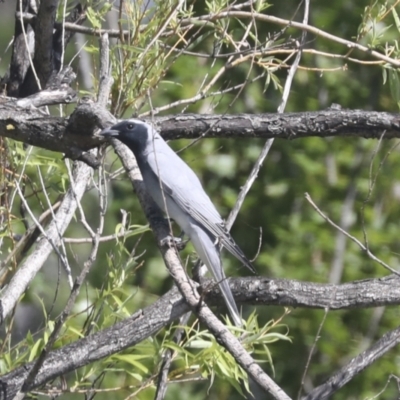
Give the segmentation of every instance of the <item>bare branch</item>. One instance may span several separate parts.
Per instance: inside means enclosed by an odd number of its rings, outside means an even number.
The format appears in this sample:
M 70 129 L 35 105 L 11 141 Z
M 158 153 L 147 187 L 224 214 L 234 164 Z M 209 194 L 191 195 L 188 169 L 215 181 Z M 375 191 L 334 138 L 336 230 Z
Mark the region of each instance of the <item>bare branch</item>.
M 277 114 L 203 115 L 192 114 L 171 116 L 156 117 L 146 120 L 155 125 L 165 139 L 187 138 L 192 139 L 202 136 L 209 138 L 264 138 L 295 139 L 307 137 L 354 137 L 379 139 L 385 129 L 385 139 L 400 138 L 400 115 L 395 113 L 375 112 L 355 110 L 324 110 L 316 112 Z M 42 148 L 63 153 L 71 159 L 81 159 L 94 167 L 98 167 L 98 161 L 85 153 L 89 150 L 102 144 L 105 140 L 94 135 L 96 131 L 116 119 L 107 110 L 95 104 L 81 104 L 68 119 L 59 117 L 47 116 L 35 109 L 22 109 L 11 103 L 0 103 L 0 135 Z
M 56 89 L 50 89 L 44 90 L 32 95 L 15 101 L 16 106 L 24 108 L 33 107 L 39 107 L 52 105 L 67 104 L 71 103 L 77 100 L 77 95 L 75 91 L 71 88 L 66 86 Z
M 380 340 L 379 340 L 367 350 L 361 353 L 347 364 L 337 371 L 328 381 L 312 390 L 303 400 L 322 400 L 327 399 L 362 371 L 381 357 L 395 346 L 400 343 L 400 327 L 395 329 L 384 334 Z
M 124 238 L 129 236 L 130 234 L 134 232 L 135 231 L 130 230 L 126 230 L 128 231 L 125 231 L 109 235 L 100 237 L 98 242 L 104 242 L 116 240 L 120 238 Z M 92 243 L 93 239 L 89 237 L 85 238 L 74 238 L 70 237 L 72 238 L 65 238 L 62 240 L 66 243 L 75 244 L 85 244 Z
M 400 283 L 400 278 L 395 275 L 390 275 L 382 278 L 361 280 L 338 285 L 310 283 L 294 280 L 272 279 L 261 277 L 231 278 L 230 285 L 237 302 L 256 305 L 262 304 L 323 309 L 327 308 L 334 310 L 377 307 L 387 305 L 395 305 L 400 304 L 400 288 L 395 287 Z M 212 296 L 216 293 L 214 288 L 208 295 Z
M 229 282 L 235 299 L 240 303 L 259 305 L 275 305 L 314 308 L 328 308 L 332 310 L 372 307 L 384 305 L 400 305 L 400 278 L 392 275 L 387 277 L 357 281 L 339 285 L 304 282 L 289 280 L 276 280 L 263 277 L 231 278 Z M 130 317 L 108 328 L 56 350 L 49 352 L 46 359 L 29 389 L 31 390 L 40 386 L 54 378 L 135 345 L 153 335 L 163 327 L 178 319 L 191 309 L 175 287 L 150 306 L 136 313 Z M 33 363 L 29 363 L 16 369 L 0 378 L 0 400 L 12 399 L 18 389 L 25 379 Z M 217 285 L 212 285 L 206 279 L 205 286 L 212 288 L 204 295 L 208 304 L 217 305 L 221 303 L 221 295 Z

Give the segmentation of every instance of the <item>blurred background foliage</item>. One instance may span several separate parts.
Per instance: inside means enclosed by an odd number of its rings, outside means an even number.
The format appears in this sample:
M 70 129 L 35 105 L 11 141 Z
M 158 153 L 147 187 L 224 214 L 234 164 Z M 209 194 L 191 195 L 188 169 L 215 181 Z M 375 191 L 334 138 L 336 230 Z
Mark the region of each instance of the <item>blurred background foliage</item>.
M 394 269 L 399 269 L 399 241 L 400 157 L 396 142 L 348 138 L 298 139 L 275 142 L 242 208 L 232 231 L 234 238 L 254 264 L 261 276 L 330 283 L 385 276 L 388 272 L 372 261 L 355 245 L 326 223 L 305 200 L 306 192 L 329 217 L 362 241 L 364 229 L 371 251 Z M 151 303 L 170 288 L 172 284 L 129 182 L 122 173 L 109 184 L 108 206 L 104 236 L 120 230 L 121 210 L 126 210 L 133 231 L 130 237 L 102 244 L 99 255 L 58 346 L 108 325 Z M 162 45 L 179 47 L 176 37 L 158 40 L 144 56 L 143 50 L 155 36 L 162 19 L 176 3 L 161 1 L 145 15 L 139 13 L 136 18 L 147 25 L 147 29 L 128 43 L 115 43 L 113 66 L 115 81 L 110 108 L 118 116 L 143 115 L 149 111 L 197 95 L 205 76 L 209 82 L 226 60 L 174 53 Z M 299 112 L 325 109 L 336 103 L 345 108 L 398 112 L 397 72 L 382 63 L 373 63 L 367 54 L 349 50 L 329 40 L 308 34 L 305 47 L 338 54 L 350 54 L 357 62 L 304 52 L 291 89 L 285 112 Z M 329 312 L 323 326 L 304 383 L 305 391 L 322 383 L 330 374 L 399 323 L 398 307 Z M 3 373 L 15 366 L 19 355 L 34 357 L 44 342 L 52 321 L 63 308 L 68 294 L 66 277 L 54 255 L 38 275 L 18 307 L 8 333 L 3 332 L 1 369 Z M 227 216 L 264 143 L 261 139 L 204 139 L 189 146 L 187 140 L 176 140 L 171 144 L 197 173 L 221 214 Z M 163 113 L 275 113 L 281 100 L 281 89 L 287 76 L 287 68 L 265 67 L 248 62 L 231 69 L 211 87 L 213 92 L 249 81 L 242 89 L 166 109 Z M 309 24 L 335 35 L 381 50 L 391 45 L 396 55 L 398 31 L 391 7 L 396 1 L 338 0 L 334 2 L 311 1 Z M 162 346 L 170 339 L 171 332 L 165 329 L 157 336 L 124 353 L 84 368 L 68 377 L 69 385 L 85 389 L 98 377 L 104 387 L 125 388 L 112 393 L 114 399 L 124 398 L 138 390 L 136 397 L 142 399 L 154 398 L 154 386 L 147 382 L 156 371 Z M 296 397 L 310 350 L 324 316 L 322 310 L 294 309 L 281 320 L 291 339 L 277 341 L 269 346 L 277 383 L 291 396 Z M 39 168 L 45 177 L 48 196 L 54 201 L 65 189 L 69 179 L 61 155 L 34 148 L 25 166 L 26 148 L 18 143 L 2 140 L 9 150 L 7 162 L 18 175 L 23 167 L 26 192 L 32 209 L 39 213 L 48 206 L 37 176 Z M 395 379 L 385 386 L 391 374 L 399 375 L 399 349 L 394 349 L 338 392 L 334 399 L 365 399 L 379 394 L 379 399 L 393 399 L 399 393 Z M 230 399 L 242 398 L 222 372 L 214 381 L 195 381 L 169 385 L 167 399 Z M 99 43 L 92 37 L 79 38 L 67 50 L 67 61 L 71 60 L 82 42 L 85 49 L 71 62 L 78 74 L 77 88 L 83 93 L 95 93 Z M 233 18 L 227 25 L 203 31 L 189 51 L 211 54 L 219 44 L 224 54 L 233 48 L 222 40 L 218 29 L 227 29 L 238 41 L 246 28 Z M 1 3 L 0 75 L 6 73 L 11 51 L 6 49 L 13 33 L 14 2 Z M 303 5 L 298 1 L 270 1 L 265 13 L 286 19 L 302 20 Z M 24 232 L 19 200 L 15 199 L 3 238 L 2 260 L 13 245 L 9 235 Z M 259 21 L 255 27 L 260 43 L 277 34 L 282 41 L 300 40 L 301 32 L 293 28 L 281 32 L 282 27 Z M 95 229 L 99 221 L 98 195 L 94 187 L 84 197 L 83 204 L 88 222 Z M 87 244 L 67 244 L 71 264 L 76 274 L 88 256 L 91 246 Z M 285 310 L 278 307 L 259 307 L 257 311 L 260 325 L 281 317 Z M 248 273 L 224 253 L 224 265 L 228 276 L 240 276 Z M 108 21 L 109 7 L 93 5 L 89 26 L 101 23 L 100 14 Z M 223 2 L 194 1 L 192 12 L 200 16 Z M 171 372 L 175 378 L 190 378 L 184 357 L 176 361 Z M 78 217 L 67 230 L 66 237 L 87 237 Z M 111 150 L 106 158 L 106 171 L 115 171 L 121 166 Z M 190 244 L 183 254 L 189 268 L 194 257 Z M 80 64 L 85 56 L 92 68 L 92 77 Z M 2 179 L 12 180 L 3 162 Z M 243 307 L 244 317 L 249 317 L 254 307 Z M 63 394 L 62 399 L 76 398 L 76 394 Z M 108 398 L 108 393 L 98 393 L 97 399 Z M 125 18 L 124 27 L 136 27 Z M 74 108 L 69 106 L 62 111 L 68 115 Z M 23 346 L 12 348 L 24 338 Z M 271 365 L 265 364 L 268 373 L 272 373 Z M 269 61 L 284 60 L 284 55 Z M 250 82 L 264 72 L 263 78 Z M 375 187 L 370 188 L 376 175 Z

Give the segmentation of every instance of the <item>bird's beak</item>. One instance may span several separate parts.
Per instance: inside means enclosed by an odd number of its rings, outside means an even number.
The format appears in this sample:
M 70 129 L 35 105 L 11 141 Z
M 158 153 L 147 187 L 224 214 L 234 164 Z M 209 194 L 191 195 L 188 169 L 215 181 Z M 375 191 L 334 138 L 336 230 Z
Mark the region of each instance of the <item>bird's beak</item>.
M 118 137 L 120 133 L 118 130 L 111 129 L 113 128 L 111 127 L 105 129 L 100 132 L 100 135 L 106 137 Z

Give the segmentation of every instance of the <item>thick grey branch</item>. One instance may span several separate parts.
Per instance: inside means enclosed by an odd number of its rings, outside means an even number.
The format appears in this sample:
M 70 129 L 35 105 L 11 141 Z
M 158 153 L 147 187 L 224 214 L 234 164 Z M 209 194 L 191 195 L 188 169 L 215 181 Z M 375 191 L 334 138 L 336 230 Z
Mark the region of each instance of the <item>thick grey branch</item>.
M 12 102 L 0 103 L 0 135 L 29 144 L 50 150 L 63 153 L 69 158 L 81 160 L 94 167 L 98 166 L 98 161 L 91 156 L 87 151 L 101 144 L 101 139 L 93 136 L 94 132 L 103 126 L 103 121 L 113 120 L 114 117 L 107 111 L 101 107 L 95 104 L 81 104 L 69 118 L 70 119 L 45 115 L 39 110 L 32 108 L 25 109 L 18 107 Z
M 108 99 L 110 95 L 111 88 L 113 81 L 111 74 L 109 58 L 109 39 L 107 34 L 103 34 L 100 39 L 100 47 L 101 51 L 100 53 L 101 67 L 99 73 L 99 80 L 98 103 L 104 107 L 108 106 L 107 105 Z
M 329 109 L 315 112 L 285 113 L 281 114 L 249 114 L 223 115 L 178 115 L 154 118 L 156 126 L 160 128 L 163 136 L 167 139 L 207 137 L 240 138 L 248 138 L 255 137 L 262 138 L 295 139 L 313 136 L 322 138 L 329 137 L 358 137 L 378 139 L 385 130 L 385 138 L 400 137 L 400 114 L 362 111 L 358 110 L 333 110 Z
M 332 310 L 360 308 L 375 307 L 387 305 L 396 305 L 400 304 L 400 278 L 395 275 L 390 275 L 386 277 L 375 279 L 368 279 L 345 283 L 340 285 L 330 284 L 309 283 L 293 280 L 275 279 L 271 279 L 263 277 L 253 277 L 234 279 L 233 290 L 236 301 L 240 303 L 259 305 L 261 304 L 324 309 L 328 307 Z
M 262 277 L 254 277 L 230 279 L 230 285 L 235 298 L 239 303 L 289 306 L 313 308 L 323 308 L 329 305 L 331 310 L 364 307 L 375 307 L 383 304 L 390 305 L 400 304 L 400 278 L 393 276 L 383 278 L 357 281 L 339 285 L 323 284 L 285 280 L 275 280 Z M 172 289 L 152 305 L 139 311 L 129 318 L 101 331 L 49 353 L 44 363 L 30 389 L 36 388 L 56 377 L 137 344 L 154 334 L 160 329 L 180 317 L 190 309 L 177 289 Z M 0 400 L 12 399 L 29 372 L 34 362 L 18 368 L 0 378 Z M 210 285 L 210 281 L 205 281 L 205 287 L 210 288 L 205 295 L 207 303 L 217 305 L 222 303 L 218 285 Z M 393 334 L 389 332 L 369 350 L 374 352 L 379 343 L 383 341 L 390 344 L 385 338 Z M 386 351 L 391 347 L 385 346 Z
M 380 112 L 369 112 L 357 110 L 326 110 L 315 112 L 272 114 L 209 115 L 180 115 L 160 117 L 156 117 L 152 120 L 164 138 L 168 139 L 205 137 L 206 138 L 262 138 L 293 139 L 309 137 L 357 137 L 379 139 L 384 131 L 386 139 L 393 138 L 400 138 L 400 114 Z M 98 146 L 103 143 L 103 139 L 93 135 L 105 123 L 113 121 L 114 117 L 104 109 L 96 105 L 83 104 L 78 107 L 69 119 L 43 115 L 39 110 L 31 109 L 23 109 L 12 103 L 0 103 L 0 135 L 50 150 L 65 153 L 68 158 L 79 159 L 90 149 Z M 90 159 L 90 165 L 96 166 L 95 160 Z

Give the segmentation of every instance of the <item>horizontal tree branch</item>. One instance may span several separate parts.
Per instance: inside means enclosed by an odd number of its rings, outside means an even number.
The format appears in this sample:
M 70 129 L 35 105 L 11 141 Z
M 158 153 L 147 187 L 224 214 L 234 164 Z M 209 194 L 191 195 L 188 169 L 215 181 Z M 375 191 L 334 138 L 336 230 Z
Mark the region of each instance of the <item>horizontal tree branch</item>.
M 71 87 L 66 86 L 55 89 L 47 90 L 47 89 L 27 97 L 19 99 L 15 99 L 15 104 L 20 107 L 24 108 L 33 107 L 37 107 L 53 105 L 66 104 L 76 101 L 77 95 L 75 91 Z
M 394 113 L 328 109 L 323 111 L 280 114 L 201 115 L 197 114 L 176 115 L 157 117 L 147 121 L 153 123 L 165 139 L 173 139 L 184 138 L 193 139 L 201 137 L 208 138 L 259 138 L 294 139 L 310 137 L 352 137 L 378 139 L 384 134 L 385 139 L 400 138 L 400 114 Z M 39 110 L 31 107 L 27 108 L 18 107 L 14 102 L 0 103 L 0 135 L 32 145 L 65 154 L 69 158 L 82 160 L 94 167 L 98 165 L 97 161 L 87 155 L 87 151 L 104 143 L 104 139 L 94 135 L 102 126 L 101 121 L 113 121 L 114 117 L 106 110 L 94 104 L 80 104 L 69 118 L 64 118 L 45 115 Z
M 264 305 L 276 305 L 296 307 L 313 308 L 336 310 L 347 309 L 375 307 L 400 304 L 400 278 L 394 274 L 381 278 L 360 280 L 338 285 L 315 283 L 281 279 L 272 279 L 264 277 L 248 277 L 231 279 L 235 282 L 231 285 L 236 301 L 243 304 Z M 218 291 L 214 289 L 208 296 L 213 300 L 218 296 Z
M 332 310 L 366 307 L 377 307 L 383 305 L 400 305 L 400 278 L 393 275 L 382 278 L 362 280 L 338 285 L 314 283 L 261 277 L 233 278 L 229 280 L 234 297 L 240 304 L 265 305 L 275 305 L 314 308 L 323 308 L 328 307 Z M 176 320 L 190 309 L 175 287 L 150 306 L 138 311 L 129 318 L 103 330 L 54 351 L 50 352 L 30 389 L 36 388 L 56 377 L 137 344 L 154 334 L 163 327 Z M 20 367 L 0 378 L 0 400 L 11 399 L 28 374 L 33 362 Z M 212 305 L 221 304 L 221 297 L 218 285 L 212 285 L 210 281 L 205 281 L 203 286 L 207 287 L 206 302 Z M 377 346 L 373 345 L 371 351 Z

